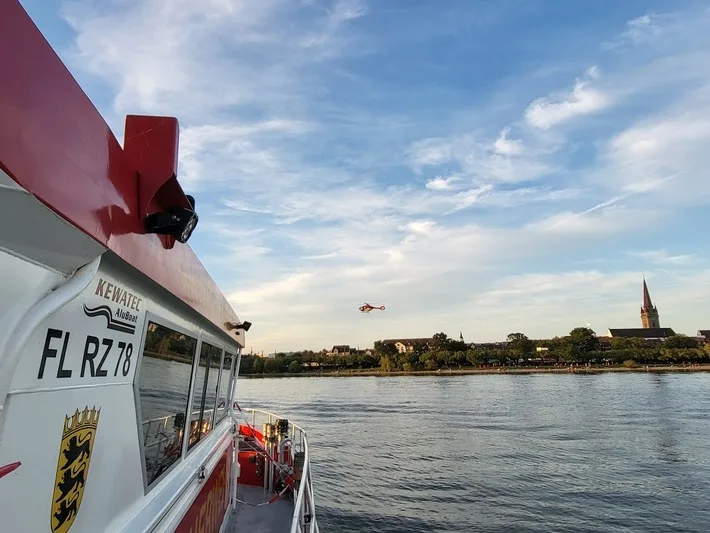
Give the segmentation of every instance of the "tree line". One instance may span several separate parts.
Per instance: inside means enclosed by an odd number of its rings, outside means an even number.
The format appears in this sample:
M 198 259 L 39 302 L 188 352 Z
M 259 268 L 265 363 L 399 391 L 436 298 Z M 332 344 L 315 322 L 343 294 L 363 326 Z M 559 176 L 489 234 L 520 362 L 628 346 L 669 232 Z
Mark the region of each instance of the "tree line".
M 279 353 L 273 358 L 243 356 L 240 374 L 316 372 L 325 370 L 379 369 L 385 372 L 396 371 L 435 370 L 452 368 L 501 366 L 520 367 L 580 364 L 600 365 L 623 364 L 627 366 L 657 364 L 693 364 L 710 362 L 710 345 L 701 346 L 694 338 L 679 334 L 668 338 L 662 343 L 649 342 L 639 338 L 612 338 L 610 344 L 602 344 L 591 328 L 580 327 L 572 329 L 567 336 L 533 340 L 519 332 L 510 333 L 505 342 L 472 344 L 450 338 L 444 332 L 436 333 L 428 343 L 418 342 L 401 354 L 393 342 L 375 341 L 373 354 L 357 353 L 338 355 L 328 355 L 322 352 L 306 351 L 288 355 Z
M 296 373 L 312 371 L 350 369 L 375 369 L 379 367 L 380 361 L 376 355 L 366 355 L 365 351 L 339 355 L 328 355 L 324 352 L 315 352 L 307 350 L 290 354 L 276 353 L 274 358 L 265 358 L 246 354 L 242 355 L 242 360 L 240 368 L 240 374 L 255 374 Z

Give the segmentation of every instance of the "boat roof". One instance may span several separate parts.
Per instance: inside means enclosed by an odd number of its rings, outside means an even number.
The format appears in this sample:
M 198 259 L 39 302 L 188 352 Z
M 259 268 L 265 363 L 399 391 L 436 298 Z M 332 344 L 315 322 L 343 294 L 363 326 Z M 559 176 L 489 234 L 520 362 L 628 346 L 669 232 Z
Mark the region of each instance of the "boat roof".
M 123 149 L 103 118 L 17 0 L 0 2 L 0 147 L 0 166 L 14 181 L 62 218 L 92 238 L 184 302 L 219 328 L 235 336 L 226 326 L 226 322 L 240 322 L 237 314 L 188 244 L 170 242 L 163 236 L 145 233 L 143 218 L 146 209 L 157 207 L 154 199 L 146 203 L 144 175 L 152 180 L 155 198 L 185 206 L 187 200 L 175 176 L 165 176 L 164 182 L 155 183 L 155 164 L 150 158 L 161 160 L 159 168 L 177 167 L 177 120 L 170 117 L 134 117 L 131 128 L 127 118 L 126 138 Z M 151 125 L 160 125 L 163 132 L 147 140 L 132 154 L 125 149 L 131 141 L 135 147 L 137 138 L 129 139 L 129 132 L 150 129 Z M 243 347 L 245 338 L 240 330 L 237 340 Z

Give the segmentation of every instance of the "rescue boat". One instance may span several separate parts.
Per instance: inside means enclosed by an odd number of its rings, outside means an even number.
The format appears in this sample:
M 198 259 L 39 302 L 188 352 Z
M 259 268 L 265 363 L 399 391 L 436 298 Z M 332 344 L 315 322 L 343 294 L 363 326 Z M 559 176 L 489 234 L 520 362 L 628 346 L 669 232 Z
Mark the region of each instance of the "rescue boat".
M 248 323 L 241 320 L 187 243 L 199 222 L 199 203 L 185 193 L 177 178 L 179 126 L 176 117 L 127 116 L 123 146 L 17 0 L 2 0 L 0 8 L 0 342 L 0 530 L 7 533 L 190 532 L 222 533 L 231 531 L 318 532 L 306 432 L 287 419 L 265 411 L 241 409 L 235 392 Z

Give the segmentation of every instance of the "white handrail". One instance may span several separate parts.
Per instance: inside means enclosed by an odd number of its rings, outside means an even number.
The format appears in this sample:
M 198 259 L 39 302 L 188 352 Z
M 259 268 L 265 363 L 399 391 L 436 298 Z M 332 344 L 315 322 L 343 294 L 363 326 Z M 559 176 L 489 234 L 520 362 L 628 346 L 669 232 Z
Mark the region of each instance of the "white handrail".
M 319 533 L 319 528 L 317 523 L 312 483 L 310 465 L 310 456 L 306 432 L 298 425 L 289 422 L 294 429 L 293 446 L 289 447 L 293 459 L 297 448 L 304 452 L 304 462 L 300 485 L 298 489 L 291 521 L 290 533 Z M 279 419 L 283 417 L 271 412 L 259 409 L 245 408 L 241 410 L 245 416 L 250 413 L 252 421 L 250 422 L 254 427 L 254 418 L 257 413 L 268 418 L 270 423 L 272 419 Z M 304 522 L 306 513 L 310 515 L 308 522 Z M 299 434 L 299 439 L 296 441 L 295 434 L 296 430 Z
M 309 467 L 309 452 L 307 444 L 307 439 L 305 433 L 303 434 L 304 456 L 304 465 L 302 475 L 301 477 L 302 483 L 298 490 L 298 494 L 294 506 L 294 513 L 293 511 L 290 533 L 295 533 L 300 530 L 301 520 L 303 518 L 304 504 L 303 499 L 304 493 L 308 490 L 310 470 Z M 311 520 L 313 520 L 314 516 L 311 516 Z
M 56 287 L 52 288 L 46 287 L 47 293 L 31 306 L 22 318 L 17 321 L 14 330 L 8 332 L 9 342 L 5 349 L 5 354 L 0 360 L 0 423 L 4 415 L 4 410 L 8 395 L 11 382 L 23 351 L 32 334 L 41 322 L 74 299 L 89 285 L 98 271 L 102 256 L 98 256 L 88 263 L 79 268 L 69 277 Z

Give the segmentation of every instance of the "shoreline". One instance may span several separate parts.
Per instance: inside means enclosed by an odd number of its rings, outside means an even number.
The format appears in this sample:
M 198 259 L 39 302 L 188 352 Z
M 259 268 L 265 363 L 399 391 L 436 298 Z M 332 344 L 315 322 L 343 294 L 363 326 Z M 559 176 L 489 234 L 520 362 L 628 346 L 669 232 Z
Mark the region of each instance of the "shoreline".
M 239 378 L 252 378 L 256 379 L 288 377 L 376 377 L 403 376 L 441 376 L 523 374 L 598 374 L 614 372 L 658 373 L 677 372 L 710 372 L 710 363 L 700 365 L 639 365 L 635 367 L 614 366 L 602 367 L 566 367 L 516 368 L 512 367 L 496 368 L 468 368 L 440 370 L 400 371 L 365 370 L 318 372 L 284 373 L 239 374 Z

